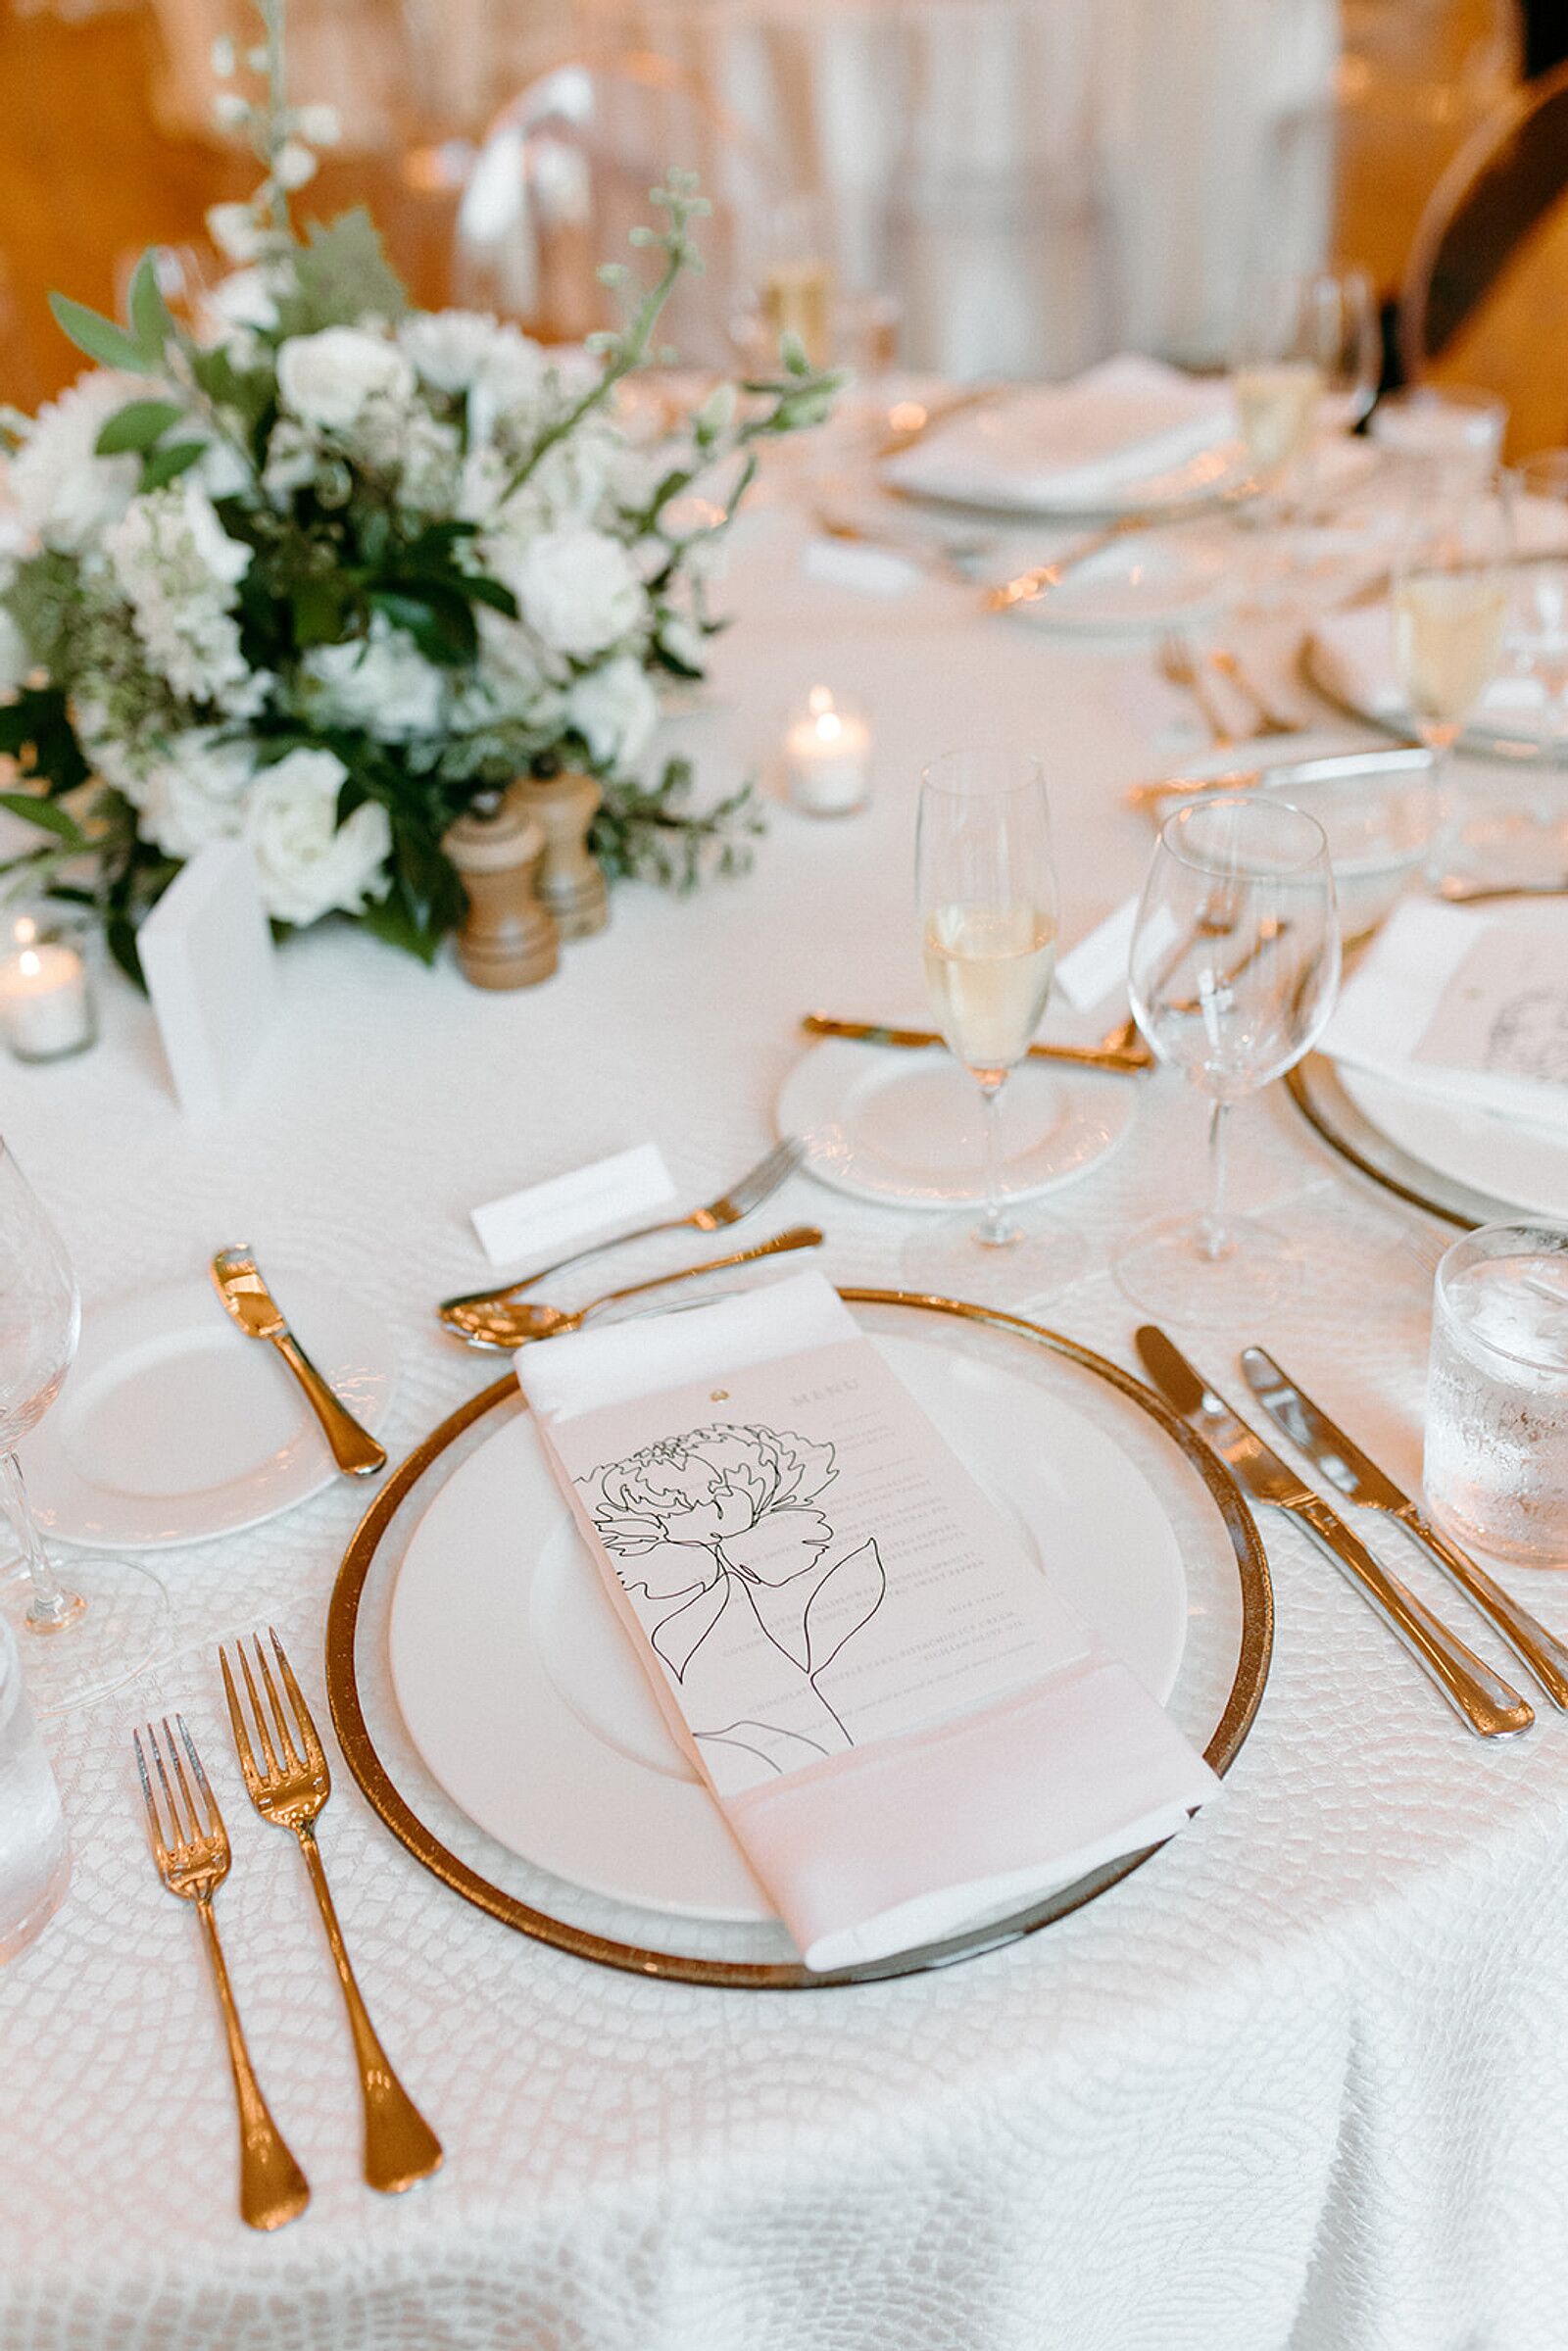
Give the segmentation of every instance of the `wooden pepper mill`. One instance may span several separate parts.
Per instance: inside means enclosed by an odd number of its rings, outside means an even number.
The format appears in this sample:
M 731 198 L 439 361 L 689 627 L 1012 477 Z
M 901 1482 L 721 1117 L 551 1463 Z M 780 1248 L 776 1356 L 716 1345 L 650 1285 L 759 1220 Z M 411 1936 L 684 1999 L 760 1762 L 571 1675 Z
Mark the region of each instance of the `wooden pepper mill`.
M 610 919 L 609 895 L 605 875 L 587 848 L 587 836 L 602 798 L 601 784 L 589 774 L 567 771 L 546 778 L 520 778 L 511 791 L 538 821 L 544 832 L 545 850 L 538 887 L 540 901 L 553 914 L 563 942 L 587 936 L 606 927 Z
M 556 971 L 559 959 L 559 935 L 555 918 L 539 900 L 537 883 L 546 849 L 543 829 L 510 793 L 492 811 L 469 810 L 446 832 L 443 846 L 464 882 L 469 907 L 457 938 L 457 958 L 466 977 L 477 987 L 506 991 L 534 985 Z

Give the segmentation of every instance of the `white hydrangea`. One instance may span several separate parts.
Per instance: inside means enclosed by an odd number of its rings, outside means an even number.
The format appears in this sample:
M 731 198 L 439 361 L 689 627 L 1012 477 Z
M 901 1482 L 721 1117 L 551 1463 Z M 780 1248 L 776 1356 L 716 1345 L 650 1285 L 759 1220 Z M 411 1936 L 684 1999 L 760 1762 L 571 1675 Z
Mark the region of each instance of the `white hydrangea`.
M 623 655 L 573 681 L 566 698 L 566 722 L 582 736 L 595 762 L 602 765 L 631 765 L 649 748 L 660 714 L 655 690 L 640 661 Z
M 251 549 L 226 536 L 209 498 L 187 478 L 163 490 L 135 498 L 104 536 L 103 547 L 115 583 L 130 607 L 133 625 L 150 662 L 178 695 L 192 702 L 215 705 L 236 715 L 253 713 L 268 685 L 246 662 L 233 614 L 236 586 L 251 563 Z
M 217 729 L 195 728 L 176 734 L 167 750 L 149 759 L 126 790 L 140 812 L 140 831 L 168 856 L 186 858 L 213 841 L 237 835 L 242 827 L 244 795 L 255 770 L 250 744 L 222 736 Z
M 509 537 L 493 542 L 487 551 L 504 583 L 515 596 L 522 616 L 546 647 L 571 660 L 590 661 L 634 633 L 645 615 L 643 589 L 621 544 L 590 526 L 544 532 L 522 543 Z
M 372 399 L 401 405 L 413 396 L 416 380 L 414 365 L 405 352 L 388 339 L 359 328 L 337 326 L 286 340 L 278 351 L 277 368 L 279 394 L 283 407 L 302 423 L 343 434 L 353 429 Z
M 483 606 L 476 611 L 480 652 L 469 686 L 461 688 L 453 706 L 453 722 L 460 730 L 482 727 L 499 719 L 520 719 L 538 727 L 564 723 L 563 694 L 546 672 L 536 643 L 524 626 Z
M 94 449 L 100 432 L 110 416 L 132 399 L 148 396 L 154 388 L 140 378 L 108 370 L 86 372 L 55 402 L 44 404 L 10 468 L 10 491 L 17 517 L 29 538 L 59 553 L 79 554 L 90 550 L 104 529 L 123 513 L 135 491 L 140 469 L 136 456 L 97 457 Z
M 246 796 L 242 826 L 252 854 L 264 906 L 272 918 L 302 927 L 334 910 L 359 914 L 377 890 L 392 843 L 386 810 L 376 803 L 365 802 L 341 826 L 337 821 L 337 802 L 348 772 L 333 753 L 300 748 L 258 775 Z
M 307 684 L 302 704 L 312 719 L 318 724 L 363 728 L 381 741 L 395 742 L 434 733 L 443 721 L 446 686 L 441 671 L 422 657 L 411 637 L 376 613 L 368 638 L 314 649 L 305 656 L 302 665 Z

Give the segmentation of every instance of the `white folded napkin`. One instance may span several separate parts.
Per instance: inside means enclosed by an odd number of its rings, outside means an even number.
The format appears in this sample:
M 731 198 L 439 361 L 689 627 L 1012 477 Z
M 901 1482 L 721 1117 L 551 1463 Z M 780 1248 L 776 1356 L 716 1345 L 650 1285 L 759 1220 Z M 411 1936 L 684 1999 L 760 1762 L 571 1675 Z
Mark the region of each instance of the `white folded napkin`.
M 1504 910 L 1472 909 L 1412 902 L 1398 906 L 1356 968 L 1325 1032 L 1322 1049 L 1335 1059 L 1423 1095 L 1485 1110 L 1568 1138 L 1568 906 L 1516 905 Z
M 1130 355 L 1109 359 L 1066 383 L 1025 386 L 939 423 L 884 466 L 884 476 L 902 491 L 1016 511 L 1088 510 L 1116 503 L 1136 489 L 1157 503 L 1161 477 L 1202 452 L 1235 441 L 1235 418 L 1227 391 L 1212 380 L 1197 380 L 1157 361 Z
M 519 1351 L 516 1369 L 555 1469 L 675 1739 L 700 1773 L 811 1969 L 822 1972 L 964 1932 L 1115 1858 L 1176 1834 L 1219 1783 L 1128 1668 L 1107 1656 L 1055 1597 L 1023 1547 L 818 1273 L 691 1310 L 584 1332 Z

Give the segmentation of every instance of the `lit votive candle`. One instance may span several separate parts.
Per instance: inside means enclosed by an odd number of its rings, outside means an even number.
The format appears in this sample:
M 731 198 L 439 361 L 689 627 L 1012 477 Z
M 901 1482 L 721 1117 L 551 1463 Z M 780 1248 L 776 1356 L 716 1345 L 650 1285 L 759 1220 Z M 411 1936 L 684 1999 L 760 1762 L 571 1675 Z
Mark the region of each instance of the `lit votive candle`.
M 817 686 L 810 691 L 806 710 L 790 724 L 785 741 L 785 763 L 790 796 L 795 806 L 809 813 L 820 815 L 849 813 L 863 805 L 868 795 L 871 737 L 869 726 L 858 712 L 837 703 L 829 688 Z
M 77 1053 L 95 1041 L 96 1025 L 87 964 L 83 953 L 62 932 L 45 931 L 32 917 L 22 916 L 12 925 L 8 952 L 0 960 L 0 1028 L 13 1054 L 23 1061 L 44 1062 Z

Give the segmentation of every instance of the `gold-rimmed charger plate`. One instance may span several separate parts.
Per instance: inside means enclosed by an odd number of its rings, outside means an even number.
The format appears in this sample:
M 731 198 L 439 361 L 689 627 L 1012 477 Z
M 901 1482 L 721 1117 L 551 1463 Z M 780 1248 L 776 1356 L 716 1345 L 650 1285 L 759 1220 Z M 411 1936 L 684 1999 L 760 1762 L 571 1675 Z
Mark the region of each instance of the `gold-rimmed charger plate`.
M 1150 1859 L 1156 1846 L 1107 1865 L 1019 1912 L 956 1937 L 857 1968 L 815 1975 L 777 1951 L 782 1928 L 744 1930 L 760 1956 L 735 1957 L 729 1931 L 641 1914 L 516 1865 L 442 1798 L 406 1739 L 387 1686 L 383 1638 L 373 1650 L 359 1640 L 368 1587 L 377 1600 L 396 1573 L 396 1526 L 421 1482 L 470 1449 L 464 1442 L 505 1408 L 521 1408 L 515 1380 L 510 1372 L 449 1415 L 395 1471 L 373 1500 L 345 1553 L 329 1605 L 325 1652 L 326 1681 L 334 1725 L 347 1763 L 371 1807 L 404 1847 L 460 1896 L 517 1932 L 585 1959 L 643 1976 L 729 1987 L 778 1990 L 820 1988 L 915 1973 L 988 1950 L 1036 1931 L 1092 1901 Z M 1196 1669 L 1213 1688 L 1188 1701 L 1203 1709 L 1204 1754 L 1217 1773 L 1228 1771 L 1251 1727 L 1266 1683 L 1272 1644 L 1272 1594 L 1264 1551 L 1249 1507 L 1223 1463 L 1154 1395 L 1117 1365 L 1027 1319 L 955 1300 L 847 1287 L 839 1294 L 851 1304 L 939 1318 L 966 1326 L 969 1339 L 1031 1352 L 1040 1369 L 1084 1374 L 1132 1438 L 1164 1459 L 1167 1487 L 1180 1481 L 1189 1517 L 1201 1512 L 1216 1555 L 1235 1576 L 1234 1653 L 1212 1654 Z M 682 1948 L 661 1948 L 657 1935 L 677 1931 Z M 1232 1637 L 1207 1627 L 1209 1645 Z M 521 1885 L 499 1882 L 507 1869 Z

